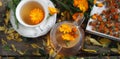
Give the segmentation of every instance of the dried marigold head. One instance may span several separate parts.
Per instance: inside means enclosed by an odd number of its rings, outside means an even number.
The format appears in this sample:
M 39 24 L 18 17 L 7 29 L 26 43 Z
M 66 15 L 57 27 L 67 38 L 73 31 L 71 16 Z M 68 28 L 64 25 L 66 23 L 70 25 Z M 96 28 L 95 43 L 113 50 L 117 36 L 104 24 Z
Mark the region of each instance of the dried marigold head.
M 86 0 L 74 0 L 74 5 L 73 3 L 74 6 L 79 8 L 80 10 L 84 12 L 88 10 L 88 1 Z
M 59 27 L 59 31 L 64 33 L 68 33 L 72 31 L 72 29 L 69 24 L 63 24 Z
M 94 14 L 94 16 L 93 14 L 91 18 L 94 20 L 96 20 L 98 15 L 99 14 Z
M 44 11 L 38 8 L 34 8 L 36 9 L 31 10 L 30 15 L 29 13 L 31 23 L 33 24 L 37 24 L 41 22 L 43 20 L 44 16 Z
M 103 7 L 105 5 L 102 3 L 97 3 L 96 6 L 99 7 Z
M 48 9 L 50 13 L 50 15 L 52 15 L 56 13 L 57 13 L 57 9 L 53 7 L 48 7 Z

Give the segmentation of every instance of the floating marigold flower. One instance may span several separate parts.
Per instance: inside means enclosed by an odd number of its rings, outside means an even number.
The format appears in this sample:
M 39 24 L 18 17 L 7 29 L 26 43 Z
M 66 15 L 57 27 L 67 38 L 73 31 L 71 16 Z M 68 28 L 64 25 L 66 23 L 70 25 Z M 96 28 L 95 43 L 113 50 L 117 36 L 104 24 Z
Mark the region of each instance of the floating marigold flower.
M 30 14 L 29 17 L 30 15 L 30 20 L 32 24 L 37 24 L 41 22 L 43 20 L 44 16 L 44 11 L 38 8 L 34 8 L 36 9 L 31 10 Z
M 84 12 L 87 11 L 88 7 L 88 1 L 86 0 L 74 0 L 74 5 L 73 3 L 74 6 L 79 8 L 80 10 Z
M 48 7 L 48 9 L 50 13 L 50 15 L 52 15 L 56 13 L 57 13 L 57 9 L 53 7 Z
M 70 24 L 63 24 L 59 27 L 59 31 L 64 33 L 68 33 L 72 31 L 72 28 L 68 25 Z
M 68 34 L 63 34 L 62 36 L 63 40 L 70 41 L 74 40 L 75 39 L 72 35 Z

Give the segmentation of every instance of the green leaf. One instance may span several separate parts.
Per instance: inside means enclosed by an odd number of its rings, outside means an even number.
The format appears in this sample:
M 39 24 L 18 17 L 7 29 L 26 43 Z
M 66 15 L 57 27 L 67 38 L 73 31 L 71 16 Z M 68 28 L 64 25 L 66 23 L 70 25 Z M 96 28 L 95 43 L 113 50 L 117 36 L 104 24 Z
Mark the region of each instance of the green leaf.
M 9 45 L 5 45 L 4 47 L 3 45 L 3 49 L 7 51 L 10 51 L 11 50 Z

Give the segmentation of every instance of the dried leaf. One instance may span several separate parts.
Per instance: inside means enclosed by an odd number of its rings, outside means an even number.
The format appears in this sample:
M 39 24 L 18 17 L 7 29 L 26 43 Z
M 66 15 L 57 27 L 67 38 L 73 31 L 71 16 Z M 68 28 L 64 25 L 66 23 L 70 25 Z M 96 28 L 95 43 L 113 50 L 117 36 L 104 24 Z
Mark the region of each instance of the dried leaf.
M 21 42 L 24 40 L 20 38 L 19 38 L 14 41 Z
M 116 48 L 111 48 L 111 52 L 112 51 L 116 53 L 119 53 L 120 55 L 120 50 L 119 50 Z
M 93 38 L 87 36 L 86 39 L 88 41 L 89 41 L 94 45 L 102 46 L 98 41 Z
M 102 45 L 104 47 L 108 47 L 108 46 L 111 42 L 111 40 L 105 38 L 101 38 L 99 41 Z
M 34 52 L 31 53 L 34 55 L 42 55 L 39 53 L 39 49 L 38 49 Z
M 41 48 L 36 44 L 35 43 L 31 44 L 32 47 L 35 48 Z
M 86 49 L 82 49 L 83 51 L 91 53 L 96 53 L 97 51 L 96 50 Z
M 0 26 L 0 31 L 4 31 L 6 28 L 4 26 Z
M 120 44 L 118 43 L 117 42 L 118 50 L 120 50 Z
M 58 55 L 54 58 L 57 59 L 64 59 L 64 57 L 60 55 Z
M 0 1 L 0 8 L 2 5 L 2 1 Z
M 13 39 L 9 36 L 5 37 L 8 39 L 6 40 L 11 40 Z
M 19 50 L 16 51 L 21 55 L 24 55 L 26 53 Z
M 7 34 L 8 29 L 5 29 L 4 33 Z
M 12 33 L 16 31 L 13 29 L 9 29 L 7 32 L 7 34 L 11 34 Z
M 50 36 L 48 34 L 47 39 L 47 46 L 50 46 Z
M 47 46 L 47 42 L 46 44 L 45 40 L 42 40 L 43 44 L 43 46 Z
M 6 25 L 8 25 L 8 23 L 10 19 L 10 11 L 7 11 L 6 13 L 5 24 Z
M 15 35 L 15 39 L 18 39 L 20 35 L 17 33 L 13 34 Z
M 11 46 L 14 52 L 15 51 L 16 51 L 15 45 L 13 44 L 11 44 Z
M 50 56 L 54 56 L 56 53 L 52 48 L 49 53 Z
M 7 42 L 3 39 L 1 39 L 1 41 L 3 45 L 7 44 Z

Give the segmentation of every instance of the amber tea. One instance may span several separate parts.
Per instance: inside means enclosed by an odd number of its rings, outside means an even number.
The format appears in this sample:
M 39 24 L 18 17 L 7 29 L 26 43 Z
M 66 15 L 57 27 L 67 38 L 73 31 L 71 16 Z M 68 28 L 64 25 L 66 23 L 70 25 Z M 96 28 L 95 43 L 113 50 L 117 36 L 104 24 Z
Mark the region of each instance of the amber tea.
M 26 24 L 31 25 L 35 25 L 40 23 L 40 21 L 41 23 L 45 16 L 45 13 L 42 6 L 37 2 L 33 1 L 29 1 L 31 2 L 28 2 L 22 6 L 21 10 L 20 11 L 20 15 L 22 19 Z
M 55 34 L 56 34 L 56 39 L 58 43 L 59 44 L 63 47 L 68 48 L 70 48 L 74 46 L 79 42 L 80 36 L 80 31 L 79 30 L 74 24 L 70 23 L 64 23 L 59 26 L 58 27 Z

